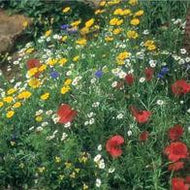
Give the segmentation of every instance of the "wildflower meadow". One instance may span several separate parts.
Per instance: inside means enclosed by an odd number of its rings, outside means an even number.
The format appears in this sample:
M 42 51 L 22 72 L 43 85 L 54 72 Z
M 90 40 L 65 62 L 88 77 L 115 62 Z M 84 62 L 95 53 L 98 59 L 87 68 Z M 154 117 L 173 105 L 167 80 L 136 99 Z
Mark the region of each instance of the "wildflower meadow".
M 73 12 L 73 7 L 64 5 L 59 13 L 65 22 L 51 20 L 46 26 L 42 34 L 36 35 L 33 39 L 18 50 L 18 57 L 14 61 L 10 55 L 8 59 L 10 64 L 19 69 L 11 79 L 7 79 L 2 72 L 0 78 L 0 189 L 27 190 L 147 190 L 190 190 L 190 57 L 187 50 L 183 46 L 183 38 L 185 30 L 185 15 L 179 19 L 177 15 L 169 20 L 169 26 L 163 25 L 159 28 L 150 21 L 148 3 L 135 0 L 112 0 L 106 1 L 102 0 L 99 4 L 87 18 L 70 16 Z M 55 21 L 57 27 L 52 27 Z M 27 23 L 24 23 L 27 31 Z

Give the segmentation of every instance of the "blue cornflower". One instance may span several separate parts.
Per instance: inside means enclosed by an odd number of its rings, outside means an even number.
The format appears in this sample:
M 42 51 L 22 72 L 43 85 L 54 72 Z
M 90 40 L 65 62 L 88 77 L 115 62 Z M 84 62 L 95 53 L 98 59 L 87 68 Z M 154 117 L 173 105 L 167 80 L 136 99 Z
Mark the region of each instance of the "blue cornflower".
M 165 75 L 166 74 L 169 72 L 169 68 L 166 66 L 164 66 L 163 68 L 162 66 L 161 73 Z
M 157 77 L 159 78 L 163 78 L 165 76 L 160 73 L 158 73 Z
M 59 77 L 59 73 L 55 71 L 52 71 L 50 74 L 50 76 L 54 79 L 58 78 Z
M 165 67 L 162 67 L 160 73 L 158 73 L 157 77 L 160 78 L 164 78 L 164 74 L 165 75 L 169 72 L 169 68 L 167 66 L 163 66 Z
M 103 74 L 104 73 L 100 70 L 96 71 L 95 75 L 97 78 L 101 78 Z
M 61 29 L 64 30 L 68 29 L 69 27 L 69 25 L 67 24 L 63 24 L 62 26 L 61 24 Z

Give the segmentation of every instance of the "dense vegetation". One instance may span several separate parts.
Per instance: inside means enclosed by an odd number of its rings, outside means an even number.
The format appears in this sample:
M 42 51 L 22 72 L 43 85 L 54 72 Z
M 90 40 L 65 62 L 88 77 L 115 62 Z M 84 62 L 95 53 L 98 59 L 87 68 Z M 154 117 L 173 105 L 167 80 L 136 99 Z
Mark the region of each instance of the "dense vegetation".
M 11 1 L 2 3 L 2 7 L 10 11 L 25 13 L 29 16 L 34 18 L 33 28 L 28 28 L 27 32 L 31 35 L 32 40 L 19 50 L 19 58 L 15 61 L 9 60 L 11 64 L 16 65 L 20 68 L 20 74 L 8 82 L 2 74 L 0 79 L 1 83 L 0 108 L 1 113 L 0 126 L 0 187 L 4 189 L 9 187 L 15 189 L 36 189 L 85 190 L 89 189 L 116 190 L 135 190 L 139 189 L 160 190 L 186 190 L 190 189 L 190 162 L 189 157 L 190 149 L 190 81 L 189 77 L 190 59 L 187 52 L 182 46 L 186 13 L 188 2 L 140 2 L 136 0 L 122 1 L 118 0 L 102 1 L 96 10 L 89 8 L 89 14 L 85 14 L 81 2 L 66 4 L 59 2 L 53 6 L 51 2 L 45 4 L 42 0 L 35 1 L 35 6 L 33 6 L 34 1 Z

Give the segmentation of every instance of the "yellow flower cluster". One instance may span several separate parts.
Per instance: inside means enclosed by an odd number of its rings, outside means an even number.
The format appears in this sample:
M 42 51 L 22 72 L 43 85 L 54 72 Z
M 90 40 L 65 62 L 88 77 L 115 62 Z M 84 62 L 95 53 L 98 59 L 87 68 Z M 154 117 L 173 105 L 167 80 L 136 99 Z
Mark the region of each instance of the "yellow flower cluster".
M 118 26 L 122 24 L 123 23 L 123 19 L 114 18 L 110 20 L 109 24 L 112 26 Z
M 144 11 L 142 10 L 140 10 L 134 13 L 134 17 L 142 16 L 144 13 Z
M 37 73 L 40 73 L 46 70 L 47 69 L 47 65 L 43 64 L 39 67 L 35 67 L 28 70 L 27 73 L 28 76 L 31 77 L 35 76 Z
M 72 80 L 71 79 L 67 79 L 64 83 L 63 87 L 61 89 L 61 94 L 65 94 L 71 90 L 71 87 L 69 85 L 71 84 Z
M 46 70 L 47 69 L 47 65 L 44 64 L 42 65 L 38 68 L 39 73 L 40 72 L 42 72 Z
M 126 59 L 130 57 L 130 53 L 126 51 L 125 52 L 121 52 L 117 57 L 116 59 L 118 64 L 119 65 L 123 65 L 125 60 Z
M 42 167 L 38 167 L 38 171 L 39 173 L 43 173 L 44 172 L 46 168 L 44 166 Z
M 37 75 L 38 69 L 37 67 L 33 67 L 35 68 L 31 68 L 30 71 L 29 69 L 27 73 L 29 77 L 31 77 L 35 75 L 36 73 Z
M 78 158 L 78 159 L 80 163 L 84 163 L 85 164 L 88 160 L 88 154 L 85 153 L 87 152 L 82 152 L 81 156 Z
M 132 6 L 134 6 L 138 4 L 138 0 L 129 0 L 129 4 Z
M 32 54 L 30 53 L 34 52 L 34 48 L 29 48 L 25 51 L 27 55 L 28 54 Z
M 95 15 L 101 14 L 105 12 L 105 10 L 104 9 L 100 10 L 102 9 L 98 9 L 95 11 Z
M 49 37 L 52 33 L 52 30 L 49 30 L 45 32 L 45 37 Z
M 80 58 L 80 56 L 77 56 L 73 57 L 72 61 L 77 62 Z
M 106 3 L 109 5 L 115 5 L 120 3 L 122 1 L 120 0 L 111 0 Z
M 86 28 L 90 28 L 94 23 L 94 18 L 91 19 L 87 21 L 86 20 L 85 26 Z
M 52 58 L 48 60 L 46 64 L 52 66 L 54 66 L 58 61 L 58 59 L 54 59 Z
M 13 108 L 19 108 L 21 106 L 21 102 L 16 102 L 13 106 Z
M 22 24 L 22 25 L 25 29 L 28 25 L 28 21 L 26 19 Z
M 105 41 L 108 42 L 110 42 L 114 40 L 114 38 L 109 36 L 107 36 L 106 38 L 105 36 Z
M 9 119 L 13 117 L 15 113 L 15 112 L 11 110 L 12 111 L 8 111 L 6 114 L 6 117 Z
M 80 25 L 81 21 L 82 20 L 77 20 L 73 22 L 70 24 L 72 27 L 78 27 Z
M 63 86 L 61 89 L 61 94 L 65 94 L 71 90 L 70 86 Z
M 76 44 L 83 46 L 85 46 L 87 42 L 88 41 L 84 38 L 79 38 L 81 39 L 76 40 Z
M 40 97 L 41 100 L 47 100 L 49 97 L 50 95 L 51 94 L 47 92 L 47 93 L 42 94 Z
M 106 5 L 106 1 L 102 0 L 104 1 L 100 1 L 99 6 L 102 7 Z
M 130 22 L 131 25 L 136 26 L 140 24 L 140 20 L 137 18 L 133 18 Z
M 63 8 L 62 12 L 65 13 L 69 12 L 71 9 L 70 7 L 66 7 L 64 8 Z
M 41 122 L 43 119 L 44 118 L 40 115 L 35 118 L 35 119 L 37 122 Z
M 113 14 L 113 15 L 126 16 L 131 15 L 131 10 L 129 9 L 123 9 L 119 8 L 115 10 Z
M 7 93 L 9 95 L 10 95 L 16 92 L 18 90 L 16 88 L 12 88 L 8 90 Z
M 90 31 L 90 29 L 86 27 L 83 27 L 80 31 L 81 35 L 85 35 L 89 33 Z
M 57 157 L 56 155 L 55 160 L 56 163 L 60 163 L 61 161 L 61 159 L 58 155 Z
M 4 97 L 3 100 L 3 101 L 7 103 L 11 103 L 13 101 L 13 97 L 11 96 L 6 96 L 8 97 Z
M 0 108 L 3 107 L 4 104 L 1 100 L 0 104 Z
M 65 42 L 67 40 L 68 36 L 63 36 L 61 40 L 63 42 Z
M 117 28 L 113 30 L 113 34 L 116 35 L 120 34 L 122 31 L 122 29 L 121 28 Z
M 24 90 L 26 91 L 22 91 L 22 92 L 18 94 L 17 98 L 20 99 L 27 99 L 32 95 L 31 92 Z
M 150 51 L 152 51 L 156 49 L 156 46 L 154 41 L 152 40 L 147 40 L 144 44 L 145 47 Z
M 83 35 L 85 35 L 89 33 L 91 28 L 94 24 L 95 21 L 93 17 L 92 19 L 89 19 L 89 20 L 85 22 L 85 26 L 80 30 L 80 33 Z
M 31 78 L 33 79 L 30 79 L 28 83 L 30 87 L 35 88 L 39 88 L 41 84 L 40 80 L 36 78 Z
M 57 62 L 61 65 L 59 66 L 63 66 L 67 63 L 67 59 L 66 58 L 62 58 Z
M 129 30 L 127 33 L 127 37 L 130 39 L 134 39 L 138 38 L 138 33 L 137 32 L 133 30 Z
M 24 100 L 30 97 L 31 95 L 31 93 L 30 92 L 25 90 L 21 92 L 16 96 L 15 97 L 11 96 L 8 95 L 11 95 L 17 91 L 17 89 L 15 88 L 10 88 L 7 92 L 8 96 L 5 96 L 1 102 L 0 103 L 0 108 L 4 106 L 4 102 L 8 104 L 14 103 L 13 104 L 8 106 L 6 109 L 10 109 L 11 107 L 11 110 L 7 111 L 5 116 L 6 116 L 7 119 L 11 119 L 15 114 L 15 113 L 14 109 L 16 109 L 22 106 L 22 103 L 19 101 L 16 101 L 17 99 Z M 14 102 L 15 100 L 16 102 Z

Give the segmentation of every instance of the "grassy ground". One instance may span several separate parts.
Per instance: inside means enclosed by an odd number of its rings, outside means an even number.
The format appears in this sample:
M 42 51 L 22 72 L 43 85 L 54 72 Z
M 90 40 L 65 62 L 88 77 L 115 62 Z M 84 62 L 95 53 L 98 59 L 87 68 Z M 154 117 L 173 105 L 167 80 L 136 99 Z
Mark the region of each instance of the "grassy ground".
M 40 36 L 20 50 L 18 61 L 12 62 L 22 70 L 19 79 L 8 81 L 1 76 L 2 85 L 0 103 L 1 118 L 0 123 L 0 183 L 3 188 L 10 186 L 14 189 L 64 189 L 68 190 L 73 189 L 132 190 L 144 190 L 189 189 L 189 149 L 190 145 L 189 110 L 190 93 L 189 72 L 189 66 L 190 58 L 181 45 L 184 29 L 186 2 L 159 2 L 141 3 L 131 0 L 126 2 L 112 1 L 100 7 L 90 19 L 80 23 L 78 18 L 69 17 L 72 12 L 72 8 L 64 7 L 59 14 L 69 23 L 59 22 L 59 29 L 50 25 L 44 25 L 45 32 Z M 176 21 L 179 15 L 181 20 Z

